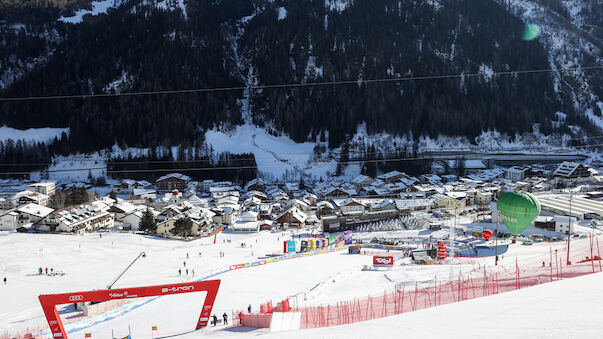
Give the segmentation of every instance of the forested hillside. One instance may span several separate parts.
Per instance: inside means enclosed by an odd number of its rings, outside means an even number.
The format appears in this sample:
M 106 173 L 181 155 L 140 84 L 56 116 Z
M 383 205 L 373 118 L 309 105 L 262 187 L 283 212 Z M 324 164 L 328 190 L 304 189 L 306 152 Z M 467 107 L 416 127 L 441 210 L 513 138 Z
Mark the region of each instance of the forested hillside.
M 114 145 L 142 147 L 179 145 L 194 146 L 202 145 L 204 132 L 218 125 L 227 126 L 251 121 L 292 137 L 296 141 L 316 140 L 328 134 L 330 147 L 337 147 L 355 132 L 359 123 L 366 122 L 369 133 L 385 132 L 413 137 L 442 135 L 475 137 L 485 130 L 494 129 L 511 135 L 531 131 L 535 123 L 541 123 L 540 131 L 546 134 L 557 132 L 571 133 L 566 124 L 581 125 L 589 131 L 597 131 L 580 107 L 556 94 L 551 73 L 495 75 L 491 72 L 550 68 L 551 64 L 544 46 L 537 40 L 525 41 L 520 38 L 525 24 L 510 13 L 504 2 L 468 0 L 451 1 L 275 0 L 184 1 L 116 0 L 106 14 L 84 15 L 82 23 L 72 24 L 57 19 L 89 6 L 91 1 L 33 1 L 3 3 L 0 32 L 0 97 L 44 96 L 82 94 L 82 98 L 0 102 L 0 123 L 17 128 L 40 127 L 70 127 L 70 135 L 51 150 L 65 152 L 91 152 Z M 354 84 L 311 86 L 292 88 L 99 98 L 85 97 L 90 94 L 322 82 L 354 80 Z M 362 82 L 370 79 L 478 73 L 482 76 L 369 83 Z M 568 113 L 565 124 L 556 121 L 556 111 Z M 596 104 L 591 114 L 602 114 Z

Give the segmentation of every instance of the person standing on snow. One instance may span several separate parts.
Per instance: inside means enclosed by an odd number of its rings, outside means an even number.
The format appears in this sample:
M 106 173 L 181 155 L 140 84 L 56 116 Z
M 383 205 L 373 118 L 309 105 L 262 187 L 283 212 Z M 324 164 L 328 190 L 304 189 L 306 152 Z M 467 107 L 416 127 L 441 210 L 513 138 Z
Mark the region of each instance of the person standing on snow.
M 178 270 L 179 276 L 181 276 L 181 269 Z
M 216 326 L 217 324 L 217 317 L 215 314 L 212 316 L 213 322 L 213 326 Z
M 226 313 L 223 314 L 223 319 L 224 325 L 228 325 L 228 317 Z
M 8 278 L 4 277 L 3 281 L 6 286 L 7 283 L 7 279 Z

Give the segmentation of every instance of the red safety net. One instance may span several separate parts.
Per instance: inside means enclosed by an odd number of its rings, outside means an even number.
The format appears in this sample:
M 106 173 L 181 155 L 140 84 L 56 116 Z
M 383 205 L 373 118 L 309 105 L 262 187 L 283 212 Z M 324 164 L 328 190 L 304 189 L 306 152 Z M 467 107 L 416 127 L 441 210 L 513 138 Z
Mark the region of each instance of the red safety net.
M 291 312 L 302 312 L 301 328 L 313 328 L 349 324 L 413 311 L 455 302 L 497 294 L 567 278 L 575 277 L 591 273 L 603 271 L 597 242 L 590 240 L 590 248 L 585 249 L 588 255 L 584 256 L 584 248 L 577 249 L 574 256 L 577 260 L 568 267 L 564 252 L 557 253 L 551 249 L 549 255 L 536 266 L 532 264 L 521 268 L 516 260 L 514 267 L 490 267 L 482 266 L 464 274 L 460 274 L 453 279 L 444 281 L 434 278 L 430 284 L 419 286 L 418 284 L 401 286 L 392 291 L 387 291 L 379 295 L 339 302 L 334 304 L 327 305 L 290 308 Z M 269 318 L 259 325 L 259 320 L 253 321 L 257 326 L 250 327 L 269 327 Z M 244 324 L 252 321 L 240 321 L 242 326 L 251 326 Z M 473 262 L 473 258 L 463 259 L 468 262 Z M 598 254 L 593 256 L 593 248 Z M 284 310 L 281 302 L 280 307 Z

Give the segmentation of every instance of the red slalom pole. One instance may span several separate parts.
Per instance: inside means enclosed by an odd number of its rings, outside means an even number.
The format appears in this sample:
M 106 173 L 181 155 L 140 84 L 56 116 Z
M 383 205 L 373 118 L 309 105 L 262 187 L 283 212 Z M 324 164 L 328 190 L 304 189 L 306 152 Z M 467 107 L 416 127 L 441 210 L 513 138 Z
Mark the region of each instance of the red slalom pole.
M 589 233 L 590 243 L 590 255 L 592 270 L 593 274 L 595 271 L 594 265 L 593 250 L 593 246 L 592 233 L 593 232 Z
M 553 277 L 551 276 L 553 276 L 552 261 L 552 247 L 550 247 L 550 265 L 549 263 L 550 269 L 550 277 L 551 281 L 553 281 Z
M 598 238 L 596 239 L 597 241 L 597 247 L 599 260 L 600 272 L 603 271 L 601 264 L 601 258 L 600 251 L 599 247 Z

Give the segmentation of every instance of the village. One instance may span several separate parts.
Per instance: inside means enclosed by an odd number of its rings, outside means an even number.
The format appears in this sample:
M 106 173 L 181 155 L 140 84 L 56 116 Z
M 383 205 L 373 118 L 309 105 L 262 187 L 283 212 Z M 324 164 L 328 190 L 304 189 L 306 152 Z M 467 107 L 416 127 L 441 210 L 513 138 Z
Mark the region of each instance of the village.
M 187 239 L 211 236 L 226 229 L 235 232 L 258 232 L 262 230 L 310 229 L 314 232 L 326 233 L 365 229 L 374 230 L 377 223 L 404 217 L 412 217 L 416 227 L 431 228 L 441 227 L 440 219 L 453 216 L 465 216 L 481 222 L 499 222 L 495 215 L 495 200 L 506 191 L 520 189 L 537 195 L 542 206 L 542 212 L 535 225 L 562 234 L 572 233 L 572 221 L 591 220 L 596 224 L 603 216 L 603 176 L 599 169 L 572 162 L 564 162 L 557 165 L 537 165 L 502 168 L 469 170 L 464 176 L 427 174 L 414 177 L 396 170 L 373 177 L 359 175 L 346 182 L 336 180 L 310 183 L 298 182 L 271 184 L 257 178 L 242 184 L 230 182 L 194 181 L 184 174 L 172 173 L 158 177 L 154 183 L 124 179 L 117 181 L 107 189 L 111 193 L 103 197 L 95 192 L 91 182 L 74 184 L 57 182 L 30 182 L 5 179 L 0 182 L 0 231 L 77 233 L 100 231 L 141 232 L 166 238 Z

